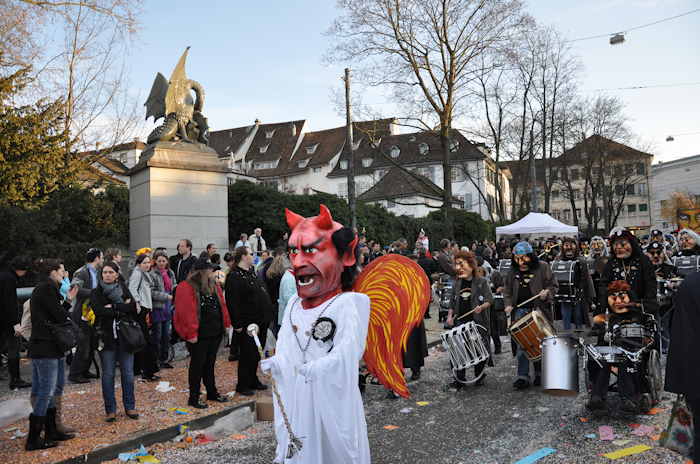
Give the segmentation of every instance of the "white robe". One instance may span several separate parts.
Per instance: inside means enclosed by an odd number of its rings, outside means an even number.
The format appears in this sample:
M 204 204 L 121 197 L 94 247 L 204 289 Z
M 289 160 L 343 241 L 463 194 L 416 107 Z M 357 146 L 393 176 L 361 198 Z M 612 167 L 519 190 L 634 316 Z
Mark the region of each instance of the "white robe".
M 370 300 L 365 294 L 347 292 L 314 308 L 303 309 L 299 298 L 292 298 L 288 303 L 276 346 L 276 354 L 261 364 L 262 369 L 271 371 L 281 397 L 294 434 L 302 440 L 302 451 L 290 459 L 286 458 L 289 439 L 277 401 L 273 399 L 275 410 L 275 431 L 277 440 L 276 463 L 341 464 L 370 464 L 370 453 L 362 398 L 358 386 L 359 363 L 364 353 L 369 320 Z M 304 365 L 302 348 L 306 347 L 312 325 L 327 305 L 331 305 L 322 315 L 335 321 L 336 329 L 333 339 L 325 343 L 312 339 L 306 351 L 306 365 Z M 295 334 L 292 325 L 298 326 Z

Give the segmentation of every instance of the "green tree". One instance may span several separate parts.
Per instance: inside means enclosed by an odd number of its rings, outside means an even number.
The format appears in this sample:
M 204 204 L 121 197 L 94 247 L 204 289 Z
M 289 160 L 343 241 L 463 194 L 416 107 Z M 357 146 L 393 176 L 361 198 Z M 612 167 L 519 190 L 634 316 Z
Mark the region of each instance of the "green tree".
M 32 104 L 18 105 L 14 103 L 15 97 L 30 83 L 29 68 L 23 68 L 9 75 L 0 77 L 0 204 L 31 208 L 41 205 L 46 199 L 47 195 L 57 189 L 60 185 L 70 182 L 74 176 L 76 166 L 70 166 L 66 170 L 64 151 L 66 136 L 63 127 L 63 111 L 61 102 L 40 100 Z

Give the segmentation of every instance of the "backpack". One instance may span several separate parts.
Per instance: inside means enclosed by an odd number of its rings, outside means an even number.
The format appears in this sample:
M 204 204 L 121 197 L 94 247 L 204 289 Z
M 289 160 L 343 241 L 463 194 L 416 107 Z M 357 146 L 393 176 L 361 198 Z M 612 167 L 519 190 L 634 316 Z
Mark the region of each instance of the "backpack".
M 20 335 L 27 341 L 30 341 L 32 329 L 30 299 L 23 304 L 23 309 L 21 319 L 19 331 Z

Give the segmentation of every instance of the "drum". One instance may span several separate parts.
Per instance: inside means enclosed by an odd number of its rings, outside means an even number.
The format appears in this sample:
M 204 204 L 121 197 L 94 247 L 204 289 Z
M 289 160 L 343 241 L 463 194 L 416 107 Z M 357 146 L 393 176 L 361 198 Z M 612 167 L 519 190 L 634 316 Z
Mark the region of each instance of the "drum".
M 627 358 L 620 348 L 616 346 L 591 346 L 590 349 L 595 351 L 599 354 L 602 359 L 611 364 L 620 364 L 624 362 Z
M 555 336 L 556 332 L 540 310 L 534 310 L 512 324 L 509 329 L 511 335 L 526 354 L 528 359 L 534 361 L 538 360 L 542 357 L 541 343 L 545 338 Z
M 640 339 L 649 336 L 648 330 L 642 324 L 634 323 L 629 323 L 620 326 L 614 335 L 624 338 L 635 338 Z
M 689 274 L 700 271 L 700 255 L 693 255 L 691 256 L 677 256 L 673 258 L 673 265 L 676 266 L 679 275 L 686 278 Z
M 505 275 L 509 272 L 511 268 L 512 262 L 510 259 L 501 259 L 499 261 L 497 269 L 500 274 L 505 277 Z
M 489 357 L 489 352 L 478 329 L 478 326 L 472 321 L 471 321 L 442 333 L 441 338 L 443 346 L 449 354 L 452 365 L 454 370 L 472 367 L 488 359 Z
M 542 351 L 542 384 L 544 392 L 554 396 L 576 396 L 579 391 L 579 384 L 578 343 L 574 338 L 566 336 L 554 336 L 543 339 L 541 347 Z
M 577 301 L 577 289 L 574 280 L 576 260 L 566 261 L 556 260 L 551 263 L 552 274 L 558 283 L 558 291 L 554 298 L 558 301 L 565 301 L 569 302 L 573 301 Z

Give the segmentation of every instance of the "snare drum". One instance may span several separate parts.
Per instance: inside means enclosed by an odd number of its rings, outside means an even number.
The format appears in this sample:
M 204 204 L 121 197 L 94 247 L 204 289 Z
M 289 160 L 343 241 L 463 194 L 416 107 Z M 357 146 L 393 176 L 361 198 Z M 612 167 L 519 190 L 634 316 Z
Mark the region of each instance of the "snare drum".
M 466 323 L 442 333 L 441 338 L 443 346 L 449 354 L 453 369 L 464 369 L 475 366 L 489 358 L 489 352 L 479 331 L 477 326 L 472 320 Z
M 620 336 L 618 337 L 626 338 L 641 339 L 649 337 L 650 335 L 647 329 L 644 325 L 636 323 L 630 323 L 626 324 L 620 325 L 618 329 L 614 332 L 615 337 Z
M 693 273 L 700 271 L 700 255 L 693 255 L 689 256 L 677 256 L 673 258 L 673 265 L 677 268 L 678 274 L 684 278 Z
M 540 310 L 534 310 L 512 324 L 509 329 L 511 335 L 523 350 L 529 360 L 535 361 L 540 359 L 542 355 L 541 344 L 546 337 L 556 336 L 556 332 Z
M 607 363 L 612 364 L 621 364 L 627 360 L 626 356 L 619 347 L 615 346 L 595 346 L 589 348 L 596 351 Z
M 558 283 L 558 291 L 554 298 L 558 301 L 566 301 L 568 302 L 577 300 L 577 289 L 574 280 L 576 260 L 564 261 L 556 260 L 551 263 L 552 274 Z

